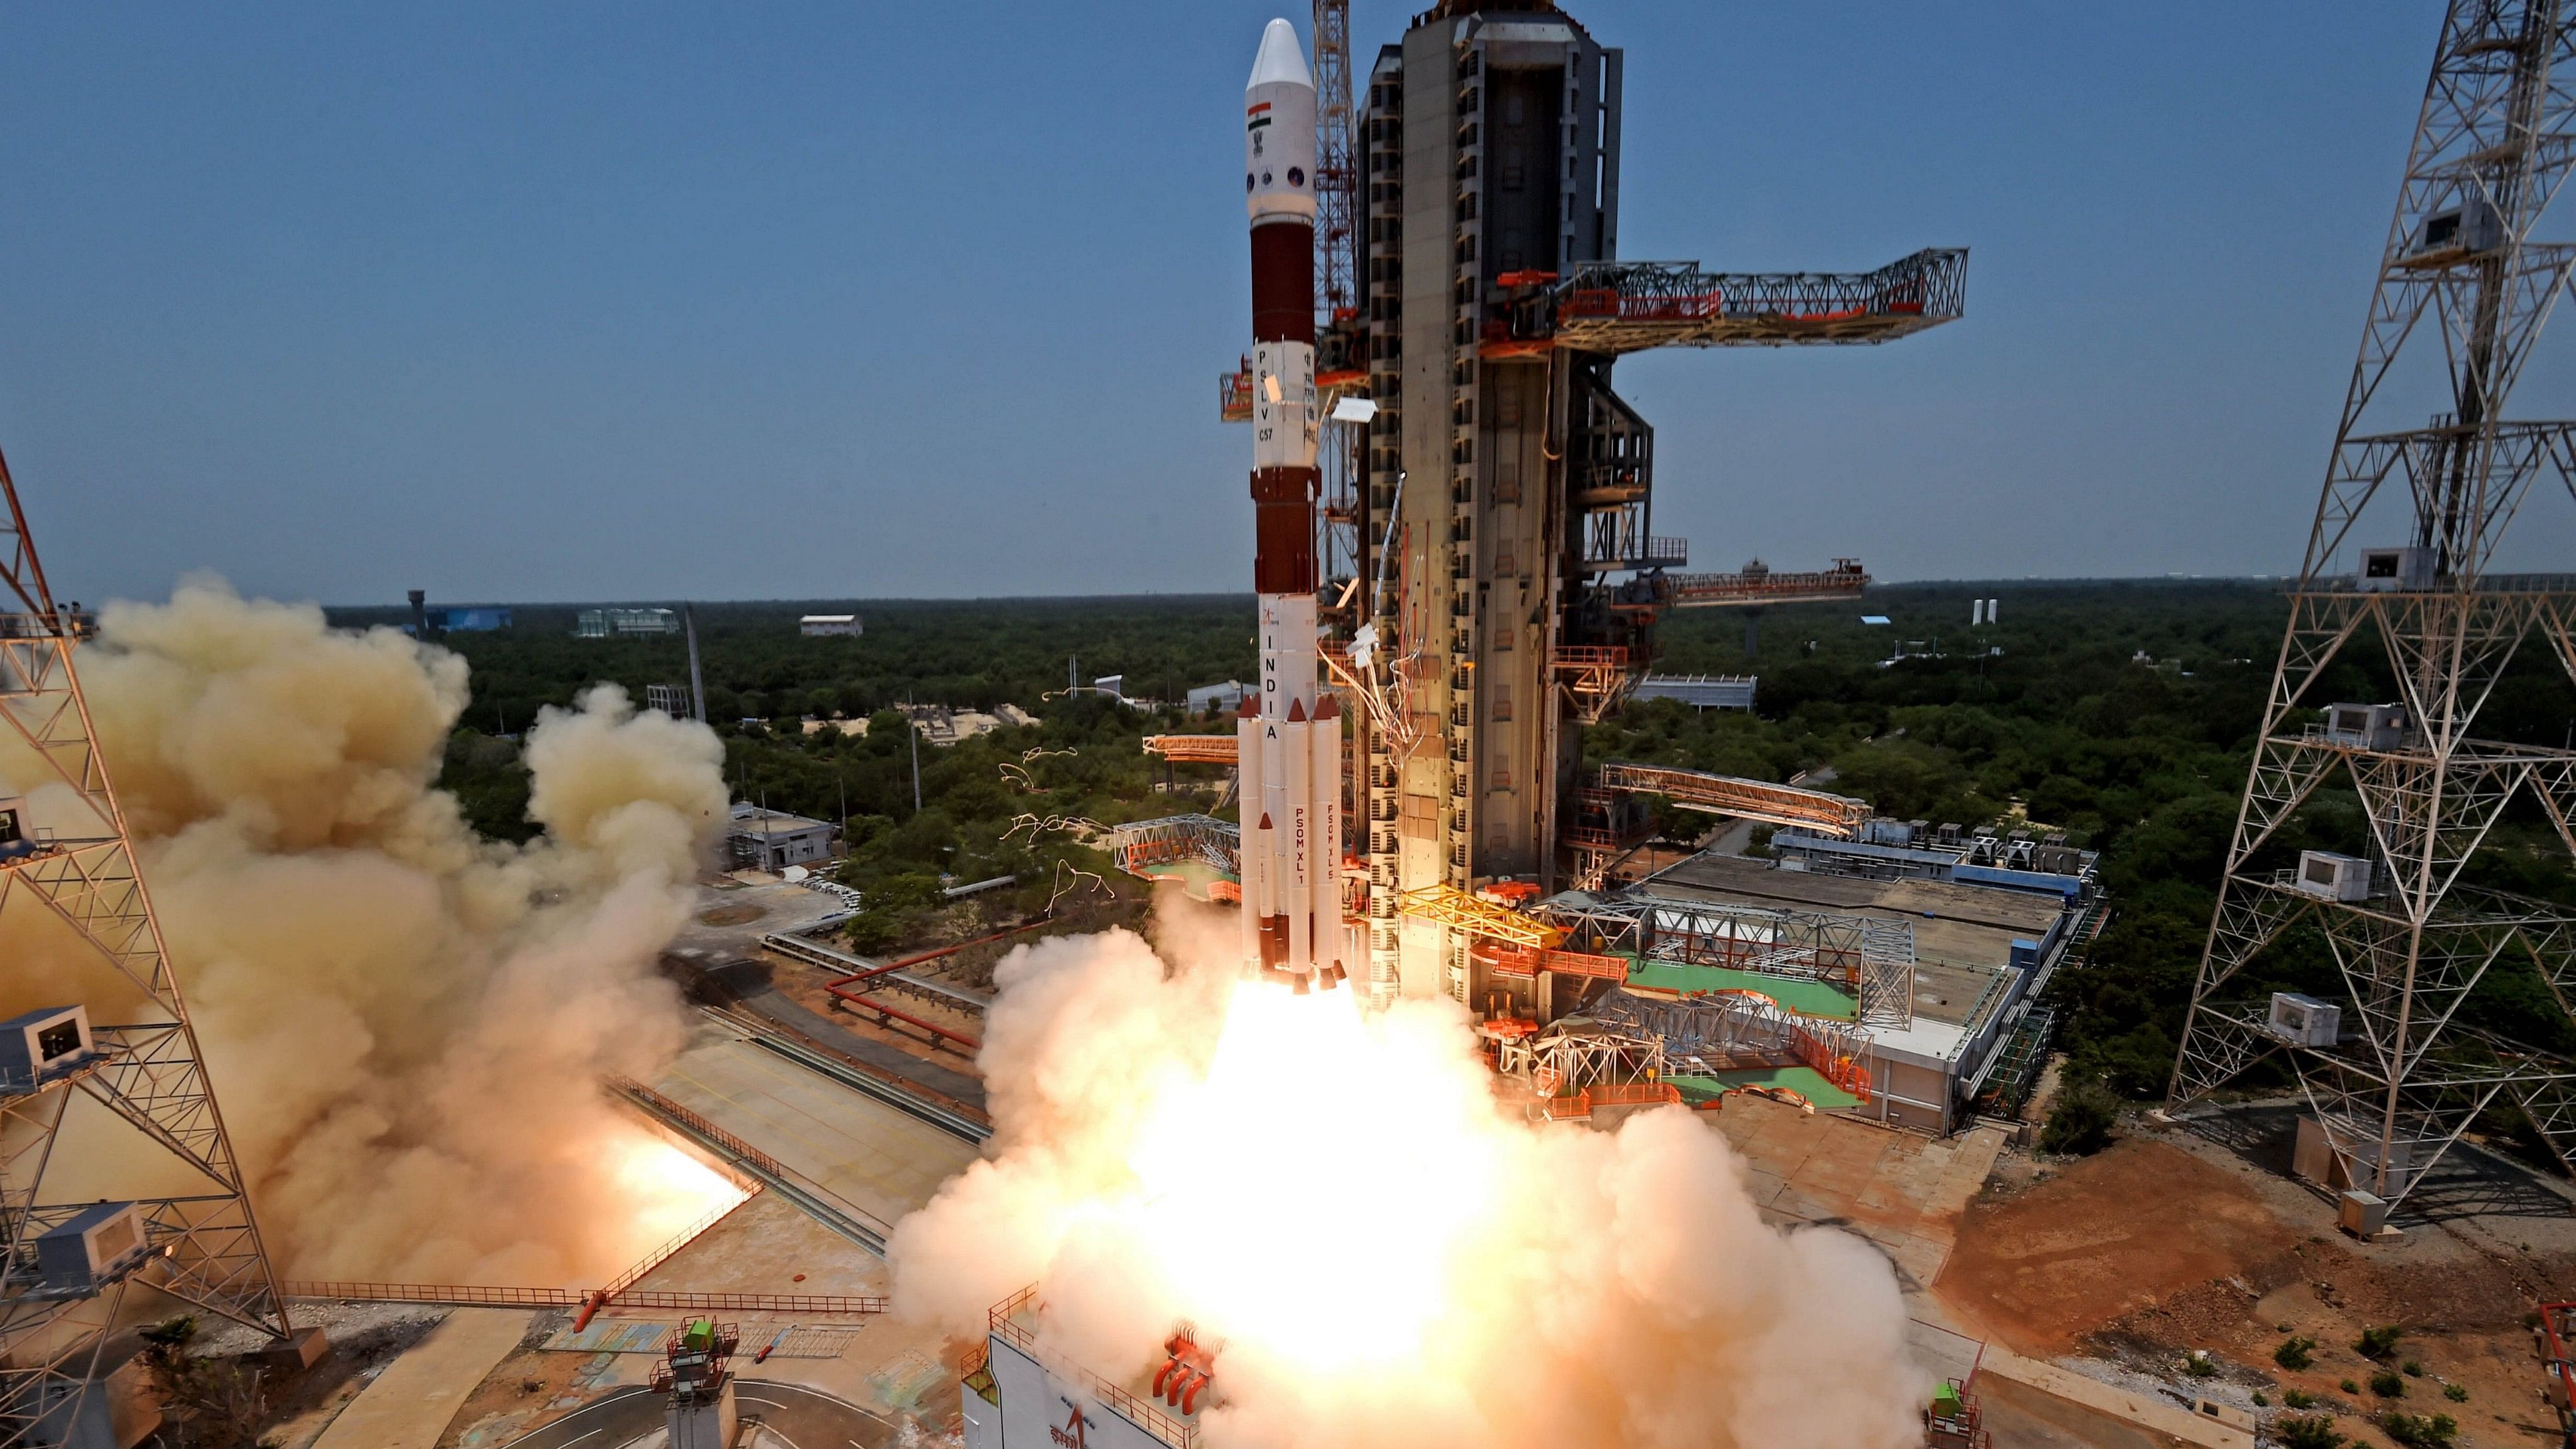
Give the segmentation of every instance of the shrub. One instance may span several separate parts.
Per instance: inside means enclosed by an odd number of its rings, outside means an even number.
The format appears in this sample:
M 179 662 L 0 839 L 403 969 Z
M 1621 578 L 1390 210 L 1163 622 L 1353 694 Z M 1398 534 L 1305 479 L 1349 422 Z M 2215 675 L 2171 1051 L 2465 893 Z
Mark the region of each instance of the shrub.
M 2288 1415 L 2275 1420 L 2271 1428 L 2273 1437 L 2286 1449 L 2337 1449 L 2346 1442 L 2346 1437 L 2334 1429 L 2332 1416 L 2323 1414 L 2306 1416 Z
M 2184 1361 L 2184 1371 L 2191 1376 L 2202 1378 L 2215 1377 L 2218 1372 L 2218 1367 L 2205 1351 L 2195 1350 Z
M 2394 1324 L 2365 1328 L 2352 1347 L 2357 1353 L 2374 1360 L 2384 1360 L 2391 1356 L 2402 1335 L 2402 1329 Z
M 192 1355 L 188 1348 L 198 1332 L 194 1316 L 185 1316 L 139 1330 L 145 1344 L 139 1357 L 164 1406 L 164 1441 L 200 1449 L 245 1449 L 253 1444 L 257 1426 L 266 1419 L 269 1405 L 257 1373 L 219 1360 Z
M 2314 1395 L 2297 1388 L 2291 1388 L 2284 1391 L 2283 1400 L 2285 1406 L 2294 1409 L 2306 1409 L 2314 1406 L 2317 1401 Z
M 2421 1377 L 2424 1372 L 2420 1362 L 2409 1359 L 2402 1364 L 2402 1372 L 2409 1377 Z
M 2467 1402 L 2469 1394 L 2465 1386 L 2457 1383 L 2445 1385 L 2443 1392 L 2446 1399 L 2453 1402 Z
M 2269 1397 L 2259 1389 L 2251 1393 L 2252 1402 L 2258 1407 L 2268 1407 L 2270 1403 Z
M 2273 1355 L 2276 1364 L 2287 1370 L 2300 1371 L 2308 1368 L 2314 1363 L 2310 1351 L 2318 1345 L 2315 1339 L 2293 1335 L 2275 1348 Z
M 2405 1395 L 2405 1381 L 2403 1376 L 2393 1371 L 2381 1370 L 2371 1376 L 2368 1382 L 2372 1393 L 2382 1398 L 2399 1398 Z
M 2039 1145 L 2044 1152 L 2070 1155 L 2088 1155 L 2108 1145 L 2122 1104 L 2110 1087 L 2097 1079 L 2071 1084 L 2061 1092 L 2043 1128 Z
M 2348 1378 L 2341 1381 L 2339 1386 L 2342 1392 L 2348 1395 L 2358 1395 L 2361 1387 L 2353 1380 Z
M 2417 1416 L 2392 1410 L 2380 1418 L 2379 1425 L 2391 1440 L 2410 1449 L 2451 1449 L 2456 1440 L 2457 1424 L 2448 1414 Z

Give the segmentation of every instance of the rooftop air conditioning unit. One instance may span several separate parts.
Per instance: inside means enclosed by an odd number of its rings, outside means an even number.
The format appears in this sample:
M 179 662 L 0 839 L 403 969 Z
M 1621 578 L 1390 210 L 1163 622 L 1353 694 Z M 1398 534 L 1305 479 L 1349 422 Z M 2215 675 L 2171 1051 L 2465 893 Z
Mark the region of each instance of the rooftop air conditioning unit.
M 37 1238 L 38 1273 L 45 1288 L 61 1293 L 84 1295 L 94 1293 L 151 1252 L 140 1205 L 132 1202 L 103 1202 L 86 1209 Z
M 2321 899 L 2349 903 L 2363 901 L 2371 895 L 2371 863 L 2364 859 L 2323 851 L 2302 851 L 2294 884 L 2301 891 Z
M 0 1022 L 0 1087 L 30 1089 L 46 1077 L 94 1054 L 91 1035 L 84 1007 L 70 1006 L 34 1010 Z
M 2294 1045 L 2323 1048 L 2335 1045 L 2340 1033 L 2340 1005 L 2295 993 L 2273 993 L 2267 1025 L 2272 1036 Z
M 2428 590 L 2434 583 L 2434 550 L 2419 547 L 2365 549 L 2362 553 L 2355 586 L 2363 592 L 2396 592 Z
M 2406 259 L 2411 262 L 2433 265 L 2496 251 L 2503 243 L 2502 219 L 2493 205 L 2481 199 L 2469 199 L 2427 215 L 2420 224 Z
M 2401 704 L 2336 703 L 2326 707 L 2324 725 L 2326 738 L 2333 744 L 2377 751 L 2403 748 L 2407 731 L 2406 711 Z

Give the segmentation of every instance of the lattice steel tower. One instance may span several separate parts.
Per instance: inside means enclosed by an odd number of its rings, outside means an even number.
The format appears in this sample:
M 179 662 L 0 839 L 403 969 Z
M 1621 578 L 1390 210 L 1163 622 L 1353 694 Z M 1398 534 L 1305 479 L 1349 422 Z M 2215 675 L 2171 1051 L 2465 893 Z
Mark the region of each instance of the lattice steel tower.
M 2576 155 L 2570 48 L 2576 0 L 2454 0 L 2447 14 L 2314 523 L 2167 1102 L 2178 1109 L 2276 1053 L 2288 1055 L 2341 1179 L 2392 1204 L 2407 1196 L 2477 1115 L 2501 1097 L 2520 1103 L 2563 1161 L 2576 1151 L 2576 1078 L 2568 1065 L 2454 1018 L 2470 991 L 2510 952 L 2532 957 L 2564 1008 L 2576 1005 L 2576 912 L 2458 882 L 2509 804 L 2528 791 L 2569 849 L 2576 850 L 2576 752 L 2477 739 L 2476 718 L 2517 647 L 2536 631 L 2576 677 L 2576 576 L 2498 573 L 2498 547 L 2523 505 L 2576 486 L 2576 423 L 2505 421 L 2501 408 L 2576 260 L 2576 246 L 2533 239 L 2534 229 Z M 2341 1000 L 2230 995 L 2239 973 L 2292 923 L 2314 918 L 2340 975 Z M 2369 823 L 2363 856 L 2290 850 L 2278 833 L 2329 782 L 2349 782 Z M 2332 665 L 2376 639 L 2396 687 L 2394 701 L 2345 703 L 2311 697 Z M 2384 415 L 2440 407 L 2427 425 L 2382 432 Z
M 0 467 L 8 514 L 0 523 L 0 610 L 0 740 L 12 786 L 29 794 L 0 799 L 0 919 L 13 951 L 0 991 L 0 1153 L 0 1449 L 60 1442 L 100 1407 L 91 1392 L 101 1347 L 138 1283 L 286 1340 L 289 1324 L 72 667 L 75 643 L 88 629 L 76 606 L 57 606 L 45 582 L 4 460 Z

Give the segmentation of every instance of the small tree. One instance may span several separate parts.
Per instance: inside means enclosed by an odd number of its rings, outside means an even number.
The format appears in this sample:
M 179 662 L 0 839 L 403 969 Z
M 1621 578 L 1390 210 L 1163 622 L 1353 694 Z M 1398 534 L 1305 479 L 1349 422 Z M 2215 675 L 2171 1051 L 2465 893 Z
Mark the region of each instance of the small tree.
M 2384 1361 L 2392 1356 L 2404 1332 L 2398 1325 L 2365 1326 L 2352 1348 L 2366 1358 Z
M 2380 1416 L 2379 1425 L 2391 1440 L 2410 1449 L 2452 1449 L 2456 1442 L 2457 1424 L 2450 1415 L 2437 1413 L 2427 1416 L 2417 1416 L 2395 1410 Z
M 2310 1415 L 2285 1415 L 2275 1420 L 2271 1427 L 2272 1436 L 2286 1449 L 2337 1449 L 2346 1442 L 2346 1437 L 2334 1429 L 2332 1416 L 2324 1414 Z
M 2108 1145 L 2122 1105 L 2119 1098 L 2107 1085 L 2096 1079 L 2074 1083 L 2061 1092 L 2042 1130 L 2039 1147 L 2052 1154 L 2088 1155 Z
M 2311 1367 L 2313 1360 L 2310 1352 L 2316 1345 L 2316 1339 L 2298 1336 L 2288 1338 L 2274 1350 L 2273 1356 L 2277 1364 L 2284 1369 L 2292 1371 L 2301 1371 Z
M 145 1345 L 140 1356 L 165 1413 L 164 1441 L 184 1449 L 241 1449 L 252 1444 L 269 1411 L 260 1375 L 225 1362 L 190 1355 L 187 1350 L 198 1329 L 194 1316 L 183 1316 L 139 1331 Z

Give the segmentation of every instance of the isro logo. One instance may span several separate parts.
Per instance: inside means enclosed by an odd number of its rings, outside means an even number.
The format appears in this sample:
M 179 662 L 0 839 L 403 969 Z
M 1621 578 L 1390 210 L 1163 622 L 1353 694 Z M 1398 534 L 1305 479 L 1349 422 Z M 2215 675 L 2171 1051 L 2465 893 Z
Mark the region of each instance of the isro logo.
M 1060 1396 L 1059 1401 L 1068 1409 L 1068 1417 L 1062 1427 L 1050 1427 L 1051 1441 L 1062 1449 L 1085 1449 L 1087 1421 L 1079 1406 L 1069 1399 Z

